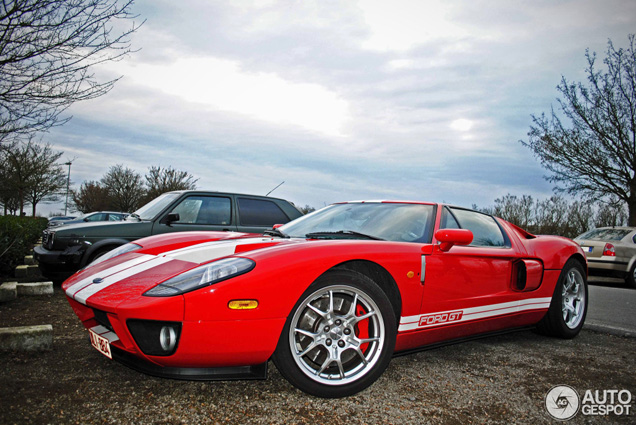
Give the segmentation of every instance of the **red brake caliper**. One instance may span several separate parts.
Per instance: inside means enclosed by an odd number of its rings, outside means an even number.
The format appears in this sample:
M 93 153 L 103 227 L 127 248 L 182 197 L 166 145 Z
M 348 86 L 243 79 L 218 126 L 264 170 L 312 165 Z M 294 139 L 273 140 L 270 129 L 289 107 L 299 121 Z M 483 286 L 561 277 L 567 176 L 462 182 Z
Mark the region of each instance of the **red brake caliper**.
M 357 323 L 356 328 L 356 334 L 359 339 L 365 339 L 369 337 L 369 319 L 367 318 Z M 367 313 L 367 312 L 359 303 L 356 307 L 356 316 L 361 316 Z M 364 353 L 368 347 L 368 343 L 365 343 L 360 346 L 360 350 Z

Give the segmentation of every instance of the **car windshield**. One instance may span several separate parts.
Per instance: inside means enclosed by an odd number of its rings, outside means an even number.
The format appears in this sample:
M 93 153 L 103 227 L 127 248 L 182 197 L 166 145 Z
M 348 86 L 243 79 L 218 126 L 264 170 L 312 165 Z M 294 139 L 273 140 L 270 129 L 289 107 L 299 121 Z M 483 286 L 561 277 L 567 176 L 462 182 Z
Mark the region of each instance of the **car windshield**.
M 131 214 L 127 219 L 136 220 L 137 217 L 142 220 L 151 220 L 155 218 L 160 212 L 177 198 L 181 194 L 177 193 L 165 193 L 151 201 Z
M 577 237 L 576 239 L 598 240 L 605 241 L 610 240 L 614 241 L 618 241 L 622 239 L 632 231 L 628 229 L 606 228 L 602 228 L 600 229 L 594 229 L 587 232 Z
M 292 237 L 338 239 L 342 238 L 371 239 L 425 243 L 431 243 L 434 217 L 434 205 L 372 202 L 374 203 L 358 203 L 336 204 L 327 207 L 293 221 L 279 228 L 282 234 Z

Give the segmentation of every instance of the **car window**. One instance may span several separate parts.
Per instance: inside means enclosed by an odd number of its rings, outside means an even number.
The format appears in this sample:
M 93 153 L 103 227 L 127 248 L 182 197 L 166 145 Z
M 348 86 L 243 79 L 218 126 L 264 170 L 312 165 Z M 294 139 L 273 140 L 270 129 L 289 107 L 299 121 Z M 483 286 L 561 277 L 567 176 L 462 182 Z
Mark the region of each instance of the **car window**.
M 442 229 L 459 229 L 460 227 L 455 218 L 450 212 L 448 208 L 444 208 L 442 212 L 441 222 L 440 227 Z
M 97 213 L 99 214 L 94 214 L 86 218 L 85 221 L 91 222 L 96 221 L 104 221 L 106 218 L 106 214 L 102 213 Z
M 618 241 L 622 239 L 632 231 L 628 229 L 606 228 L 600 228 L 591 230 L 577 237 L 577 239 L 599 240 L 604 241 L 609 240 Z
M 506 240 L 499 226 L 496 222 L 494 218 L 488 215 L 474 211 L 445 207 L 442 216 L 442 224 L 446 224 L 447 227 L 439 227 L 442 228 L 457 228 L 455 226 L 459 226 L 459 228 L 470 230 L 473 234 L 473 240 L 470 246 L 478 246 L 501 247 L 506 246 Z M 444 220 L 444 214 L 448 216 Z
M 196 196 L 190 196 L 181 201 L 171 212 L 179 215 L 179 220 L 173 223 L 180 224 L 193 224 L 226 225 L 231 223 L 231 199 L 224 197 Z
M 109 214 L 108 222 L 109 221 L 122 221 L 123 217 L 121 215 L 117 214 Z
M 244 198 L 239 197 L 238 200 L 239 221 L 241 225 L 248 226 L 265 226 L 270 227 L 276 224 L 283 224 L 288 222 L 289 218 L 276 203 L 267 200 Z

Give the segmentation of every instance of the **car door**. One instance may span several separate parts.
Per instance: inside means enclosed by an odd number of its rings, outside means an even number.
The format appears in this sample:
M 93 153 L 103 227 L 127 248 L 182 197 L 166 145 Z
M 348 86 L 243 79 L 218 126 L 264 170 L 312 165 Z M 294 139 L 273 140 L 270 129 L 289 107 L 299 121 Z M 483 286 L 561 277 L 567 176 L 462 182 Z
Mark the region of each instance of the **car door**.
M 448 251 L 444 252 L 439 249 L 434 249 L 431 255 L 425 256 L 425 276 L 423 297 L 421 310 L 423 314 L 452 311 L 462 311 L 467 308 L 483 311 L 482 317 L 497 313 L 498 305 L 520 298 L 511 288 L 512 276 L 515 262 L 519 260 L 520 254 L 515 248 L 507 234 L 492 216 L 474 211 L 446 206 L 442 208 L 439 228 L 461 228 L 471 230 L 474 239 L 469 246 L 454 246 Z
M 220 231 L 236 231 L 236 225 L 232 222 L 233 212 L 232 198 L 229 196 L 220 196 L 196 194 L 192 194 L 184 197 L 160 219 L 158 225 L 153 226 L 153 234 L 160 233 L 203 230 Z M 178 220 L 168 222 L 167 218 L 169 214 L 178 215 Z

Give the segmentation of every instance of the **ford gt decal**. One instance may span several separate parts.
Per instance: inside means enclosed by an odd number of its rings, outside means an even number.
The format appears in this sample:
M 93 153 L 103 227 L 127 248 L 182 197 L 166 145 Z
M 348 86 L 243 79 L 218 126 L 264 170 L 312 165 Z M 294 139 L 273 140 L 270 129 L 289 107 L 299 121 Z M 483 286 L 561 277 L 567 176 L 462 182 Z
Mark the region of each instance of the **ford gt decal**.
M 461 310 L 456 310 L 437 312 L 420 315 L 401 317 L 400 324 L 398 330 L 399 332 L 445 325 L 451 323 L 457 323 L 515 313 L 528 310 L 539 309 L 546 309 L 550 307 L 551 298 L 536 298 L 504 303 L 494 304 L 468 308 Z

